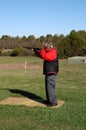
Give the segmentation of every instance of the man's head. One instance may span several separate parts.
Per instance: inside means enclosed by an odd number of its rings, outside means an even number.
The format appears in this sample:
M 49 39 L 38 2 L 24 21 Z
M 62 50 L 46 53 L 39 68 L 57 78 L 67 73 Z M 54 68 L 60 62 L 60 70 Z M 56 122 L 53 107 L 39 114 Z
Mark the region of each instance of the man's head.
M 48 42 L 44 44 L 44 47 L 46 51 L 48 51 L 52 49 L 53 47 L 53 46 L 52 42 Z

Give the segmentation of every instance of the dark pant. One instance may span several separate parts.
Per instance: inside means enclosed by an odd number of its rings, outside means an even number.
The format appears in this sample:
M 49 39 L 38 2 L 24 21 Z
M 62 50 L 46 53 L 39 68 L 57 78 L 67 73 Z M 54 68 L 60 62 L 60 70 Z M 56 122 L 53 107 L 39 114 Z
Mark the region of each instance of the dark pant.
M 56 93 L 56 77 L 58 76 L 54 75 L 45 75 L 45 87 L 46 93 L 46 97 L 49 102 L 53 104 L 57 104 Z

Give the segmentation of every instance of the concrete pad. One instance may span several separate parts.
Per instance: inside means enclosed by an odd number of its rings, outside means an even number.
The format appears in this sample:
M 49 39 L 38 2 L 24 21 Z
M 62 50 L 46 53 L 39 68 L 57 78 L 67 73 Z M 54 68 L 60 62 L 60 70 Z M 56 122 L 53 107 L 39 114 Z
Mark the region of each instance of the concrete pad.
M 18 97 L 9 97 L 1 101 L 0 102 L 1 105 L 23 105 L 31 107 L 49 107 L 46 105 L 42 103 L 44 102 L 40 99 L 35 99 L 37 100 L 33 99 L 33 100 L 28 98 Z M 57 106 L 53 106 L 52 108 L 60 108 L 65 102 L 61 100 L 60 101 L 59 99 L 58 104 Z

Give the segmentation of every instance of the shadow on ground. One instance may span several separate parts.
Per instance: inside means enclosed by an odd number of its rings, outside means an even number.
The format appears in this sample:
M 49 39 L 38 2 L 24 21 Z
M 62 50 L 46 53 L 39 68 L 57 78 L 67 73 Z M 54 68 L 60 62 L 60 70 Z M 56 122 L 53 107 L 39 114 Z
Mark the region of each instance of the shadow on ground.
M 6 89 L 12 93 L 17 94 L 19 94 L 23 96 L 38 102 L 43 103 L 43 99 L 39 96 L 30 92 L 28 92 L 23 90 L 17 89 Z
M 1 101 L 0 100 L 0 104 L 5 105 L 20 105 L 33 106 L 31 107 L 38 106 L 44 107 L 49 106 L 43 103 L 43 99 L 39 96 L 30 92 L 24 91 L 25 90 L 15 89 L 4 89 L 7 90 L 12 93 L 15 94 L 21 95 L 24 97 L 18 97 L 20 96 L 16 97 L 12 96 L 14 97 L 9 97 Z M 54 108 L 60 108 L 65 102 L 66 101 L 58 100 L 58 105 L 51 107 Z

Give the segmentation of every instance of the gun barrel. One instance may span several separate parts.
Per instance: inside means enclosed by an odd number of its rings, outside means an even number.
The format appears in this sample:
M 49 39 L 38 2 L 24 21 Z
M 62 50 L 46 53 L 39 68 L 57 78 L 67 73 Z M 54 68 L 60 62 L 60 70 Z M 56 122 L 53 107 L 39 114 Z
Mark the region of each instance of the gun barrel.
M 30 47 L 24 47 L 22 48 L 31 49 L 29 50 L 33 49 L 34 51 L 37 50 L 41 50 L 42 48 Z
M 28 49 L 33 49 L 30 47 L 22 47 Z

